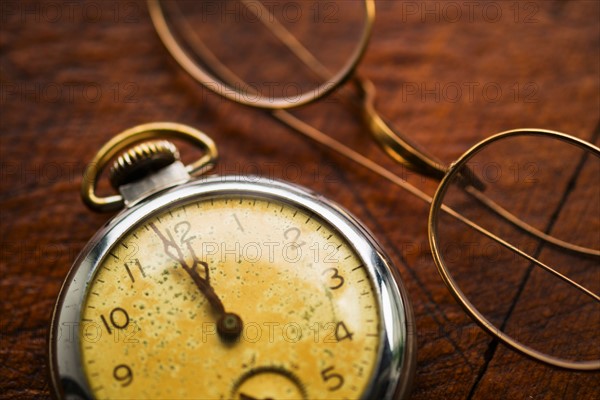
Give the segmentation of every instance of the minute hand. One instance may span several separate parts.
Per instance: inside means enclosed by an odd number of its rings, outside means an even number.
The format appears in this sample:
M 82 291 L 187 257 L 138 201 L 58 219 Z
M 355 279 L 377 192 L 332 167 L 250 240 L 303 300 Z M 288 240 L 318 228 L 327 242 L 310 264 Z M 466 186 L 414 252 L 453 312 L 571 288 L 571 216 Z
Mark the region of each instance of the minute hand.
M 193 264 L 190 268 L 184 257 L 182 249 L 177 244 L 169 230 L 166 230 L 167 238 L 156 226 L 152 221 L 149 225 L 161 240 L 163 243 L 165 252 L 170 258 L 179 263 L 190 276 L 198 288 L 203 294 L 220 317 L 225 314 L 225 310 L 223 304 L 212 287 L 209 282 L 209 269 L 207 263 L 200 261 L 193 257 Z M 197 271 L 197 266 L 199 262 L 204 267 L 206 278 L 202 278 Z
M 167 228 L 166 232 L 167 238 L 156 226 L 152 221 L 149 225 L 163 243 L 165 252 L 170 258 L 179 263 L 190 276 L 200 291 L 206 298 L 218 315 L 217 327 L 217 331 L 222 338 L 230 340 L 238 337 L 242 330 L 243 324 L 241 319 L 237 314 L 226 312 L 222 302 L 210 284 L 209 271 L 208 264 L 197 259 L 193 252 L 193 264 L 190 268 L 184 257 L 182 249 L 178 246 L 171 233 Z M 205 278 L 201 277 L 197 270 L 198 264 L 203 266 L 205 274 Z

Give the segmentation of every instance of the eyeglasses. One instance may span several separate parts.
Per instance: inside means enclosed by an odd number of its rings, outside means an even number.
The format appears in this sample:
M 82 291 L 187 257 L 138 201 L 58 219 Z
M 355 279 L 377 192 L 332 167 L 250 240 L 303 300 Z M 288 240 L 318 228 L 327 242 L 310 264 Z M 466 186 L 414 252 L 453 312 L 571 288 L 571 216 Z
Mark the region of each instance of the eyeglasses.
M 370 80 L 356 76 L 354 72 L 366 49 L 374 21 L 374 0 L 280 3 L 274 8 L 255 0 L 213 2 L 164 2 L 149 0 L 148 5 L 154 25 L 162 41 L 178 63 L 199 83 L 221 96 L 237 103 L 264 110 L 283 124 L 359 164 L 431 205 L 428 224 L 431 253 L 445 284 L 470 316 L 489 333 L 513 349 L 548 364 L 574 370 L 600 370 L 600 351 L 593 344 L 599 342 L 600 306 L 600 282 L 597 278 L 600 254 L 600 168 L 600 149 L 595 145 L 562 133 L 536 129 L 518 129 L 497 134 L 475 145 L 450 166 L 446 166 L 391 126 L 374 108 L 375 89 Z M 386 168 L 296 117 L 288 110 L 315 102 L 334 93 L 351 112 L 362 116 L 366 129 L 389 156 L 411 170 L 441 182 L 434 196 L 430 196 Z M 264 65 L 244 65 L 244 55 L 254 51 L 256 42 L 267 43 Z M 238 34 L 239 47 L 220 45 L 215 41 Z M 333 26 L 327 24 L 328 17 L 343 21 Z M 588 326 L 578 333 L 571 330 L 574 326 Z M 559 278 L 548 283 L 548 277 Z

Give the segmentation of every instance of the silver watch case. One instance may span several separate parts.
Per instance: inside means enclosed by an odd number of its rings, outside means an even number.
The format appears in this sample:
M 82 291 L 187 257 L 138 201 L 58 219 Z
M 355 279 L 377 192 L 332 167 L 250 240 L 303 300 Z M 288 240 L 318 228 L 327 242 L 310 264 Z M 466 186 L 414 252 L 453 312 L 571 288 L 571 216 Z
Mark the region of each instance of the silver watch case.
M 65 399 L 93 399 L 92 393 L 85 377 L 81 360 L 78 323 L 81 317 L 81 308 L 87 293 L 87 288 L 97 269 L 112 247 L 135 226 L 154 214 L 190 201 L 224 195 L 253 195 L 273 198 L 311 212 L 332 225 L 351 244 L 366 268 L 374 284 L 379 303 L 381 326 L 378 360 L 370 382 L 362 399 L 396 399 L 405 398 L 409 395 L 414 373 L 416 358 L 416 342 L 414 318 L 411 306 L 397 270 L 391 263 L 379 245 L 365 227 L 344 209 L 329 200 L 298 186 L 275 180 L 252 176 L 211 176 L 198 179 L 154 194 L 117 215 L 95 234 L 76 259 L 63 285 L 52 316 L 52 324 L 49 337 L 49 366 L 54 397 Z

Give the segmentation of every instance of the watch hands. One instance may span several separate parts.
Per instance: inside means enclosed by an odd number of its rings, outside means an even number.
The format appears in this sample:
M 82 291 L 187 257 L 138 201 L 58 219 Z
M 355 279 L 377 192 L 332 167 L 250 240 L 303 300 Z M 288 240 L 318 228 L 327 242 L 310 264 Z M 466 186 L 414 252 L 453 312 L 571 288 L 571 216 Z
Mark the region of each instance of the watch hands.
M 163 243 L 165 252 L 170 258 L 179 263 L 182 267 L 190 276 L 199 290 L 200 290 L 210 304 L 213 309 L 219 316 L 217 323 L 217 332 L 223 339 L 232 340 L 238 337 L 242 331 L 243 323 L 241 319 L 237 314 L 226 311 L 222 302 L 214 290 L 210 283 L 209 268 L 207 263 L 198 259 L 192 249 L 190 242 L 186 242 L 188 249 L 192 255 L 193 263 L 191 266 L 186 261 L 181 248 L 176 242 L 168 229 L 165 230 L 167 236 L 160 231 L 152 221 L 149 225 Z M 198 271 L 198 265 L 202 266 L 204 277 L 202 277 Z

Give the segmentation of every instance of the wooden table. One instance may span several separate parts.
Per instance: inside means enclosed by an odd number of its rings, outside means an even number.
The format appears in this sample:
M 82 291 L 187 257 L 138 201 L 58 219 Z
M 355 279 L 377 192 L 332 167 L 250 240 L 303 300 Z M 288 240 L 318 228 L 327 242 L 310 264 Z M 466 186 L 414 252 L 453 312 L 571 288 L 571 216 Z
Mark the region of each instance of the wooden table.
M 83 168 L 100 146 L 113 135 L 136 124 L 166 119 L 202 128 L 215 139 L 222 155 L 218 173 L 257 173 L 298 183 L 317 191 L 348 208 L 378 237 L 399 269 L 414 305 L 419 349 L 413 399 L 448 398 L 600 398 L 600 374 L 561 371 L 527 359 L 496 343 L 464 314 L 440 280 L 428 250 L 426 224 L 427 206 L 349 161 L 293 133 L 258 111 L 232 104 L 201 88 L 174 63 L 155 33 L 143 2 L 29 2 L 2 2 L 0 49 L 1 85 L 0 206 L 1 223 L 0 302 L 0 398 L 48 398 L 47 337 L 52 309 L 62 282 L 77 253 L 110 216 L 91 213 L 78 198 Z M 378 15 L 370 46 L 358 73 L 373 80 L 378 90 L 377 106 L 393 123 L 446 163 L 455 159 L 472 144 L 496 132 L 519 127 L 532 126 L 562 131 L 597 143 L 600 114 L 600 3 L 595 1 L 469 2 L 377 1 Z M 330 104 L 327 114 L 314 105 L 298 112 L 319 127 L 395 171 L 402 172 L 362 131 L 358 120 Z M 436 186 L 413 176 L 412 181 L 431 194 Z M 469 336 L 452 334 L 457 327 L 468 330 Z M 500 88 L 501 94 L 482 91 L 486 87 Z M 462 87 L 461 99 L 449 89 Z M 589 279 L 600 280 L 595 272 Z

